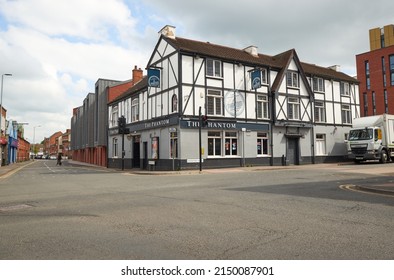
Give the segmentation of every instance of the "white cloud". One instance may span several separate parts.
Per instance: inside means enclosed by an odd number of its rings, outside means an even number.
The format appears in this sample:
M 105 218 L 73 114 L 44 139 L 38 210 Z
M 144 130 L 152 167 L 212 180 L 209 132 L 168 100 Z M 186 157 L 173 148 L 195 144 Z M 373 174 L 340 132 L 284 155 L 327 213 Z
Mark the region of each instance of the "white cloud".
M 241 48 L 252 44 L 258 46 L 260 52 L 273 55 L 292 48 L 296 49 L 301 60 L 325 66 L 341 64 L 343 70 L 350 74 L 355 73 L 355 54 L 368 51 L 368 29 L 393 23 L 390 11 L 394 9 L 394 2 L 385 0 L 367 1 L 325 0 L 319 1 L 301 0 L 294 2 L 282 0 L 246 0 L 239 2 L 201 0 L 197 1 L 163 0 L 100 0 L 31 0 L 27 1 L 9 0 L 0 0 L 0 73 L 12 73 L 13 77 L 7 77 L 5 83 L 4 107 L 8 109 L 8 116 L 30 124 L 24 131 L 31 142 L 34 126 L 43 125 L 36 129 L 36 140 L 41 140 L 60 130 L 69 128 L 73 108 L 80 106 L 88 93 L 94 91 L 94 82 L 100 78 L 125 80 L 131 78 L 131 72 L 135 64 L 144 69 L 154 48 L 160 28 L 166 24 L 176 25 L 178 36 Z
M 131 71 L 135 65 L 144 68 L 149 56 L 144 45 L 143 36 L 134 31 L 136 22 L 127 6 L 118 0 L 96 1 L 92 0 L 84 1 L 47 1 L 43 0 L 21 1 L 10 1 L 0 0 L 0 14 L 8 21 L 6 30 L 0 31 L 0 73 L 12 73 L 13 77 L 8 78 L 5 84 L 5 91 L 3 103 L 8 112 L 8 117 L 16 120 L 30 123 L 25 129 L 25 136 L 32 142 L 33 126 L 42 125 L 40 129 L 36 129 L 36 140 L 40 141 L 56 132 L 70 127 L 70 121 L 73 108 L 82 105 L 83 100 L 89 92 L 94 91 L 94 82 L 100 78 L 122 80 L 131 79 Z

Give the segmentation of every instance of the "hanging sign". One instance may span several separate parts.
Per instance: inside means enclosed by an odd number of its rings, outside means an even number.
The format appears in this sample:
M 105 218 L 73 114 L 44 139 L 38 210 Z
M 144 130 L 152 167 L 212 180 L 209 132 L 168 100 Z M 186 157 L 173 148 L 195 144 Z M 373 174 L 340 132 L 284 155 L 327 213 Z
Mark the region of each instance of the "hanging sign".
M 251 83 L 252 81 L 251 88 L 253 89 L 257 89 L 261 87 L 261 72 L 260 70 L 256 70 L 251 73 Z
M 160 87 L 160 70 L 158 69 L 148 69 L 148 86 L 151 87 Z

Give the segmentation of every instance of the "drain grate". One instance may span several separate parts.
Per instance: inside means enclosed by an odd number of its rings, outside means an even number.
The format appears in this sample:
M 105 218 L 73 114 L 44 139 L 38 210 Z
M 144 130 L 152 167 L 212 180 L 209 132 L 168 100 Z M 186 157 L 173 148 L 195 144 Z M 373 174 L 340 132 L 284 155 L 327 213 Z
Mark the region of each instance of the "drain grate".
M 33 206 L 26 204 L 20 204 L 16 205 L 2 206 L 0 206 L 0 212 L 6 212 L 19 210 L 28 208 L 33 207 Z

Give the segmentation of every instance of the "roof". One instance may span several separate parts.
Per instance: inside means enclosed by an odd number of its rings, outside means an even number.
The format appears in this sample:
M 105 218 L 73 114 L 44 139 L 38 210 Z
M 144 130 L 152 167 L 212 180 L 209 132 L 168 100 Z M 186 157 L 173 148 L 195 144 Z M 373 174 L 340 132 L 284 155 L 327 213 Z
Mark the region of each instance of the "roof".
M 255 65 L 275 68 L 278 69 L 282 69 L 288 65 L 289 53 L 296 51 L 293 49 L 274 56 L 271 56 L 259 53 L 257 57 L 250 54 L 243 50 L 219 45 L 208 42 L 204 42 L 187 39 L 179 37 L 174 38 L 174 39 L 162 36 L 162 37 L 177 49 L 177 50 L 194 54 L 199 54 L 235 62 Z M 301 62 L 301 66 L 306 74 L 314 76 L 319 76 L 323 78 L 346 81 L 354 83 L 359 83 L 356 79 L 344 73 L 336 71 L 332 69 L 312 64 L 304 63 Z
M 110 102 L 107 104 L 111 104 L 118 101 L 128 97 L 133 94 L 138 92 L 148 87 L 148 78 L 149 77 L 145 76 L 141 80 L 126 91 Z

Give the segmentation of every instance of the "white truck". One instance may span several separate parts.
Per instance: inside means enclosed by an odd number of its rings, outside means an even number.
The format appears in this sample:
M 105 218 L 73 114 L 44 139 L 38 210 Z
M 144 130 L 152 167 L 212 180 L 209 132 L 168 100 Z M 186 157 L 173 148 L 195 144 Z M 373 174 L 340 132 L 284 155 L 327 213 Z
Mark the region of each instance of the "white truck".
M 353 120 L 352 128 L 349 133 L 347 143 L 348 157 L 357 163 L 368 160 L 378 160 L 382 163 L 386 163 L 392 159 L 394 160 L 394 115 L 385 114 L 380 115 L 357 118 Z

